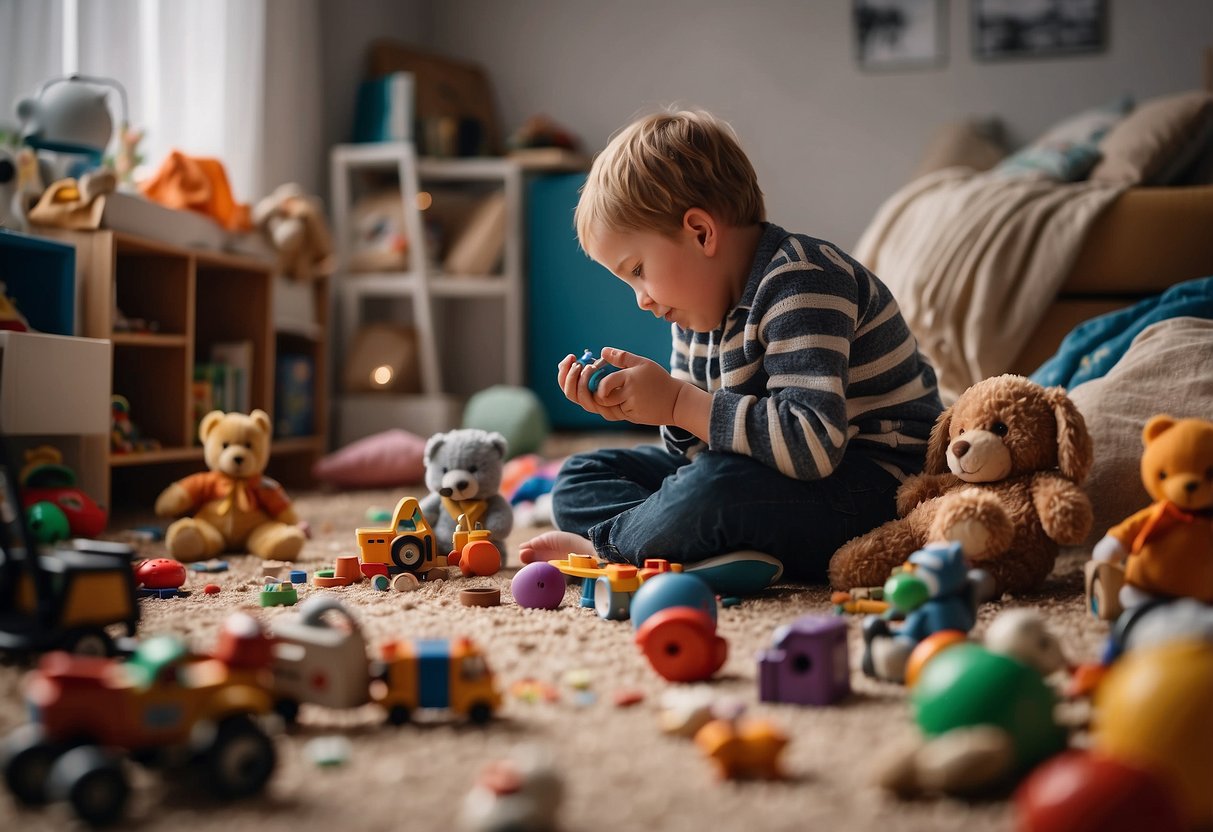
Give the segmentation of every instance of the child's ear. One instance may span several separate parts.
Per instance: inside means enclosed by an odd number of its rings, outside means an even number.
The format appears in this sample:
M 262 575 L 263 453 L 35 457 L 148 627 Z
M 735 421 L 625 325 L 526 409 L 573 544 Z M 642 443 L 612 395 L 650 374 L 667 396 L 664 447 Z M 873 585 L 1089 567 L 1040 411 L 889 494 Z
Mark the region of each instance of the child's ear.
M 707 256 L 713 256 L 717 245 L 716 223 L 713 217 L 705 210 L 692 207 L 685 212 L 683 220 L 683 229 L 694 236 L 697 243 Z

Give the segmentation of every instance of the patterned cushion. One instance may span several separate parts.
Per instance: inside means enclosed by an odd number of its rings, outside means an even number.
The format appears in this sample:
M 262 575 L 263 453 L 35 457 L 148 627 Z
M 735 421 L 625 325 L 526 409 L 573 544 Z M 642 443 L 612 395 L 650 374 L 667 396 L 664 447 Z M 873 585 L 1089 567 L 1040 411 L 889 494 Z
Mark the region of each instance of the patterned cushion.
M 1113 103 L 1081 112 L 1058 123 L 1037 140 L 1006 159 L 995 170 L 999 175 L 1014 176 L 1032 176 L 1060 181 L 1077 181 L 1085 178 L 1100 159 L 1099 141 L 1133 108 L 1132 98 L 1125 97 Z

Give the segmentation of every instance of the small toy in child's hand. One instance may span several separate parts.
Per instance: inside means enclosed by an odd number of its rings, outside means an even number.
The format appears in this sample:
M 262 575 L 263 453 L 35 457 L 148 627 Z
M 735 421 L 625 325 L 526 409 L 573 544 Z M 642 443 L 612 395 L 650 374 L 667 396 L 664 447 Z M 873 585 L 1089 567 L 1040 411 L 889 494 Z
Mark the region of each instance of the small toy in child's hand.
M 588 388 L 592 394 L 596 392 L 603 378 L 611 373 L 621 369 L 600 358 L 593 355 L 592 351 L 587 348 L 577 362 L 590 370 Z

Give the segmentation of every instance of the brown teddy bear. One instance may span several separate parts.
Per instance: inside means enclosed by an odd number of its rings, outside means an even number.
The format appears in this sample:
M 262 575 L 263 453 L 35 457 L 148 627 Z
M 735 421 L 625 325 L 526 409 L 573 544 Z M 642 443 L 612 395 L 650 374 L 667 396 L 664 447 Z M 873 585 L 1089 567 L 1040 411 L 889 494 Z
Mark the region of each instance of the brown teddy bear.
M 331 238 L 319 200 L 306 194 L 300 186 L 294 183 L 288 183 L 278 187 L 273 193 L 259 201 L 252 210 L 252 222 L 260 229 L 278 252 L 279 266 L 284 273 L 298 280 L 310 280 L 313 276 L 331 273 L 333 248 Z
M 194 516 L 180 519 L 169 525 L 165 542 L 170 556 L 186 562 L 212 557 L 224 551 L 246 550 L 263 558 L 289 560 L 298 555 L 304 543 L 304 534 L 295 524 L 297 519 L 288 496 L 279 484 L 263 474 L 270 452 L 271 425 L 269 416 L 260 409 L 249 414 L 214 411 L 208 413 L 198 427 L 208 471 L 194 474 L 172 484 L 159 495 L 154 508 L 157 516 L 168 517 L 190 513 Z
M 1141 481 L 1155 502 L 1110 529 L 1093 550 L 1094 564 L 1125 562 L 1124 585 L 1119 594 L 1120 607 L 1128 608 L 1159 596 L 1192 597 L 1206 604 L 1213 604 L 1213 422 L 1194 418 L 1178 420 L 1168 415 L 1156 415 L 1147 422 L 1141 435 L 1144 447 L 1141 462 Z M 1116 609 L 1108 608 L 1102 617 L 1115 617 Z
M 996 591 L 1018 593 L 1038 587 L 1051 571 L 1059 546 L 1081 544 L 1092 523 L 1092 507 L 1080 486 L 1093 462 L 1092 443 L 1081 414 L 1061 388 L 1045 388 L 1019 375 L 1001 375 L 975 384 L 938 418 L 928 442 L 925 473 L 909 478 L 897 492 L 898 518 L 844 544 L 830 559 L 829 580 L 837 589 L 882 585 L 892 569 L 929 541 L 958 540 L 969 561 L 994 577 Z

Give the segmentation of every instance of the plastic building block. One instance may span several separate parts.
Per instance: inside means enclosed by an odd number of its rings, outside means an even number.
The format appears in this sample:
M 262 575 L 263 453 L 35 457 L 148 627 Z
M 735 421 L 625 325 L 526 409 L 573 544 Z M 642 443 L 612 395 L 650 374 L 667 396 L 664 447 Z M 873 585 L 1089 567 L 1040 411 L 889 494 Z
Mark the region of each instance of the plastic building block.
M 258 596 L 262 607 L 281 606 L 291 606 L 297 603 L 298 599 L 297 591 L 293 585 L 288 583 L 265 584 L 265 586 Z
M 181 594 L 179 590 L 175 588 L 163 588 L 159 589 L 147 588 L 142 588 L 137 591 L 140 598 L 148 598 L 169 599 L 177 597 Z
M 828 705 L 846 697 L 851 692 L 847 642 L 847 628 L 844 620 L 834 616 L 805 615 L 776 630 L 771 647 L 761 653 L 758 660 L 759 697 L 761 701 L 811 705 Z
M 228 561 L 212 559 L 207 561 L 197 562 L 190 565 L 190 569 L 194 571 L 208 573 L 215 573 L 228 571 L 229 567 Z
M 307 583 L 307 573 L 303 570 L 291 570 L 289 576 L 290 582 L 293 584 Z
M 390 587 L 390 580 L 386 574 L 377 574 L 371 580 L 371 584 L 374 589 L 380 591 L 387 591 Z

